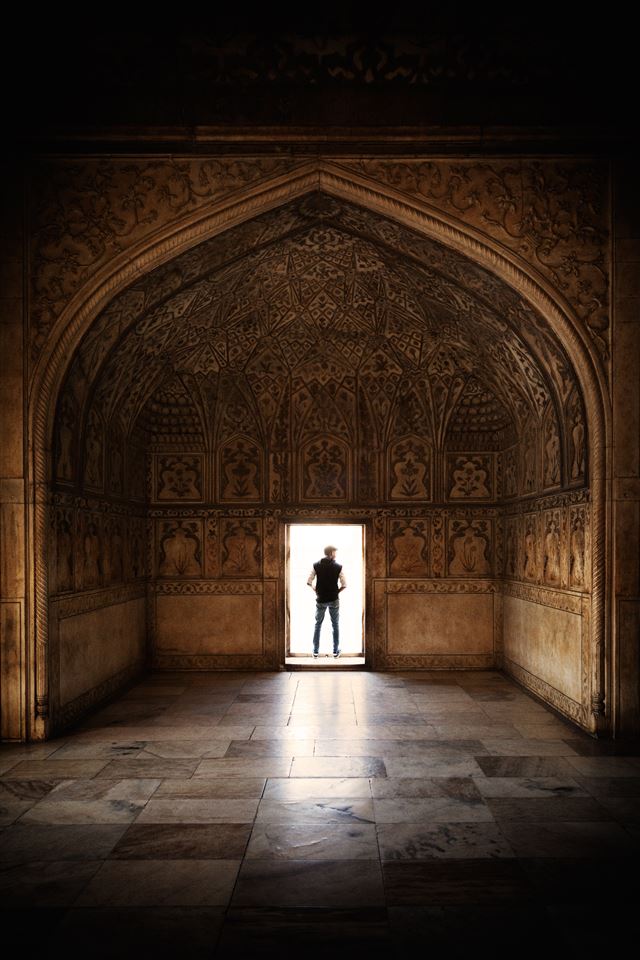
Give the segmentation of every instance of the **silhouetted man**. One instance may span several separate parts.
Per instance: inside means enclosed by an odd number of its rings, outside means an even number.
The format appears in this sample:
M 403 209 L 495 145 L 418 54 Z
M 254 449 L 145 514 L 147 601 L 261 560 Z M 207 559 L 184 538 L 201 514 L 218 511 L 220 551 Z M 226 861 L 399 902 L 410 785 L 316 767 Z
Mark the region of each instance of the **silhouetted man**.
M 346 581 L 342 571 L 342 566 L 336 562 L 335 557 L 337 551 L 336 547 L 330 545 L 325 547 L 323 558 L 315 563 L 307 581 L 308 585 L 316 591 L 316 610 L 315 627 L 313 637 L 313 657 L 317 658 L 319 654 L 319 647 L 321 628 L 328 607 L 330 613 L 333 635 L 333 658 L 340 656 L 339 639 L 339 593 L 346 588 Z

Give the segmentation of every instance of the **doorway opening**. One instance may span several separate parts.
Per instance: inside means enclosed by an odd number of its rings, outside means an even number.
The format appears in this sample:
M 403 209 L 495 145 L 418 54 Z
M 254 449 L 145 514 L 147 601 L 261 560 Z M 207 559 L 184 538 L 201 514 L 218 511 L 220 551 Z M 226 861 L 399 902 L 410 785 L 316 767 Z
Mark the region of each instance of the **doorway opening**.
M 364 666 L 364 626 L 365 622 L 364 595 L 364 570 L 365 524 L 317 524 L 301 523 L 287 525 L 286 612 L 287 635 L 286 640 L 286 662 L 291 665 L 338 666 Z M 327 544 L 337 547 L 336 561 L 342 565 L 347 588 L 340 594 L 340 612 L 339 623 L 341 656 L 335 660 L 332 656 L 332 631 L 328 610 L 321 627 L 319 659 L 312 658 L 312 641 L 315 622 L 316 604 L 315 594 L 307 584 L 314 563 L 322 558 Z

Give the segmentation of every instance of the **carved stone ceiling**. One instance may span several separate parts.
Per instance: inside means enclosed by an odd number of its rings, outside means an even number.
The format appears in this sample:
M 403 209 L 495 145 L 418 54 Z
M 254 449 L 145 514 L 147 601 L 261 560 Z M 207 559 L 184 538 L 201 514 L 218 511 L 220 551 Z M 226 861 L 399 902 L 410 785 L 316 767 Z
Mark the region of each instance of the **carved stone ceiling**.
M 179 409 L 193 425 L 186 431 L 205 443 L 213 442 L 212 427 L 223 398 L 238 390 L 260 421 L 259 433 L 264 439 L 275 429 L 284 382 L 300 404 L 313 388 L 334 396 L 364 392 L 380 440 L 391 427 L 390 412 L 426 423 L 435 443 L 441 445 L 447 431 L 519 432 L 529 417 L 540 420 L 550 401 L 559 409 L 574 386 L 569 365 L 546 324 L 510 287 L 460 254 L 367 210 L 318 194 L 280 208 L 202 244 L 146 277 L 111 303 L 84 340 L 71 368 L 67 388 L 81 409 L 90 395 L 109 421 L 128 433 L 137 425 L 155 436 L 170 434 L 169 421 Z

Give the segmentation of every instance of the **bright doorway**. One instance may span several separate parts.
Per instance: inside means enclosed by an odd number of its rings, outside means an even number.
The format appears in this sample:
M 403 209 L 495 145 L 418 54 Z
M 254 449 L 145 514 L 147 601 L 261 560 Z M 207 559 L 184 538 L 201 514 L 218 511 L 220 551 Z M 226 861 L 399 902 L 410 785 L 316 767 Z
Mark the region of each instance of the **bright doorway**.
M 298 662 L 302 658 L 317 666 L 364 663 L 364 563 L 365 529 L 363 524 L 289 524 L 288 528 L 287 575 L 287 657 Z M 341 657 L 335 661 L 331 656 L 332 644 L 331 622 L 328 610 L 323 621 L 320 643 L 320 657 L 316 660 L 312 659 L 312 642 L 316 609 L 315 594 L 306 583 L 314 563 L 321 559 L 328 544 L 337 547 L 336 561 L 342 565 L 347 587 L 340 595 L 340 639 Z

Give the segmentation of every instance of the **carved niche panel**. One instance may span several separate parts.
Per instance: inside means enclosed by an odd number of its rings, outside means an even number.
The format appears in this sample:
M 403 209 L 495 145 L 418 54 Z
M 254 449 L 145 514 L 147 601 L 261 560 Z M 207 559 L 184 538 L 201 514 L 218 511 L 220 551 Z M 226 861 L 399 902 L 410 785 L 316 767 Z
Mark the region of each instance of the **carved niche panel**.
M 389 576 L 400 578 L 416 578 L 429 576 L 429 521 L 425 519 L 407 520 L 409 519 L 389 520 L 389 547 L 388 551 L 389 563 Z
M 76 585 L 78 590 L 96 589 L 103 584 L 103 559 L 104 555 L 103 540 L 102 519 L 99 514 L 80 512 L 78 519 L 77 560 L 76 567 L 77 578 Z
M 103 562 L 104 584 L 108 585 L 120 582 L 123 578 L 124 554 L 123 517 L 108 517 L 104 523 L 104 549 Z
M 491 454 L 476 454 L 447 455 L 448 495 L 449 499 L 472 500 L 487 500 L 493 497 L 493 458 Z
M 505 519 L 505 567 L 504 576 L 510 579 L 519 579 L 520 575 L 520 558 L 519 553 L 520 527 L 519 518 L 511 516 Z
M 539 552 L 537 515 L 533 514 L 529 514 L 524 517 L 523 525 L 524 533 L 522 544 L 522 551 L 520 567 L 524 579 L 533 582 L 537 582 L 539 578 Z
M 127 544 L 127 574 L 130 579 L 137 579 L 145 576 L 145 519 L 138 517 L 132 517 L 129 522 L 129 534 Z
M 504 498 L 516 497 L 518 493 L 518 468 L 517 447 L 511 447 L 501 453 L 501 474 L 502 480 L 501 493 Z
M 302 448 L 300 468 L 302 484 L 301 497 L 302 501 L 346 501 L 349 495 L 350 485 L 349 479 L 350 467 L 347 445 L 333 437 L 322 437 L 309 442 Z
M 389 474 L 389 492 L 388 499 L 394 501 L 429 501 L 431 497 L 431 451 L 429 445 L 423 440 L 414 436 L 409 436 L 391 445 L 388 452 Z
M 75 473 L 77 411 L 75 403 L 69 393 L 65 391 L 60 402 L 57 425 L 56 440 L 55 474 L 58 481 L 73 481 Z
M 84 482 L 85 486 L 94 490 L 102 491 L 104 486 L 104 429 L 101 416 L 96 410 L 92 408 L 89 415 L 85 436 L 85 447 Z
M 171 578 L 184 577 L 200 577 L 202 573 L 202 522 L 198 520 L 165 520 L 158 523 L 157 537 L 158 547 L 158 576 Z
M 535 425 L 530 421 L 524 430 L 520 444 L 520 461 L 521 493 L 526 495 L 537 491 L 537 433 Z
M 568 479 L 571 484 L 579 484 L 584 482 L 586 466 L 586 435 L 585 420 L 582 405 L 575 391 L 568 403 L 566 429 L 568 441 Z
M 448 575 L 452 577 L 481 577 L 490 576 L 492 572 L 491 563 L 492 521 L 488 520 L 469 518 L 449 519 L 449 552 Z
M 551 407 L 545 418 L 543 432 L 543 487 L 547 489 L 559 486 L 561 482 L 561 469 L 560 438 L 556 418 Z
M 226 519 L 221 522 L 221 569 L 223 577 L 239 577 L 248 578 L 261 576 L 261 520 L 245 519 Z
M 156 474 L 155 499 L 159 501 L 201 501 L 203 497 L 202 466 L 202 455 L 177 455 L 175 456 L 156 456 Z
M 122 497 L 124 490 L 124 462 L 122 438 L 117 434 L 111 436 L 108 447 L 108 490 L 110 494 L 117 497 Z
M 587 507 L 574 507 L 570 509 L 569 532 L 569 587 L 580 590 L 587 590 L 589 585 L 588 571 L 589 567 L 589 516 Z
M 542 547 L 542 570 L 544 582 L 550 585 L 560 586 L 562 582 L 563 555 L 562 532 L 562 519 L 560 510 L 544 512 L 542 521 L 544 533 Z
M 74 509 L 61 507 L 56 509 L 53 514 L 52 545 L 52 565 L 54 574 L 52 588 L 55 593 L 69 592 L 74 590 L 74 566 L 75 522 Z
M 246 437 L 237 437 L 221 447 L 219 454 L 219 498 L 221 502 L 259 502 L 262 498 L 262 452 L 256 443 Z

